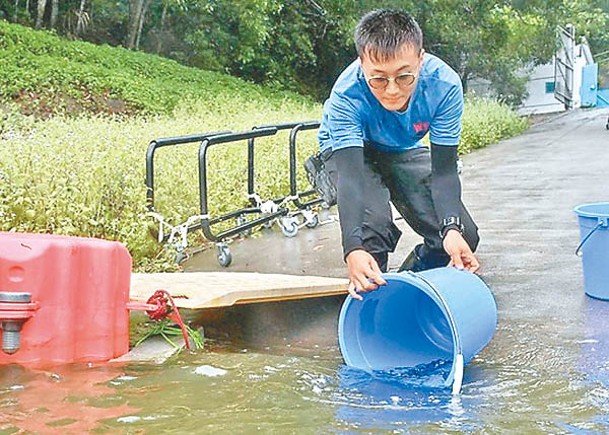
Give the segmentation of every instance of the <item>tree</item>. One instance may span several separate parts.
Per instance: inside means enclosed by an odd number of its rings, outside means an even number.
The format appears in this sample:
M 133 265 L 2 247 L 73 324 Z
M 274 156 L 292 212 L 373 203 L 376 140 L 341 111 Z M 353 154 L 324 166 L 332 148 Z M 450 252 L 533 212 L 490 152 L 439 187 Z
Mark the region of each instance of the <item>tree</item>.
M 35 28 L 39 29 L 40 28 L 42 27 L 46 8 L 47 0 L 38 0 L 37 5 L 37 15 L 35 24 Z
M 129 23 L 125 46 L 132 49 L 138 49 L 140 42 L 145 17 L 152 0 L 129 0 Z
M 573 22 L 579 35 L 586 36 L 595 54 L 609 50 L 609 0 L 374 0 L 114 0 L 38 0 L 30 6 L 30 0 L 0 0 L 0 17 L 40 28 L 47 26 L 63 34 L 97 43 L 105 43 L 153 52 L 202 69 L 219 70 L 253 81 L 306 93 L 322 100 L 343 68 L 355 58 L 353 31 L 358 20 L 366 11 L 381 7 L 402 8 L 413 14 L 423 29 L 425 50 L 444 58 L 460 75 L 466 88 L 474 78 L 490 79 L 501 99 L 517 104 L 524 93 L 526 79 L 520 72 L 523 68 L 550 61 L 557 48 L 556 26 Z
M 51 11 L 49 23 L 49 27 L 53 29 L 54 28 L 56 27 L 59 9 L 59 0 L 51 0 Z

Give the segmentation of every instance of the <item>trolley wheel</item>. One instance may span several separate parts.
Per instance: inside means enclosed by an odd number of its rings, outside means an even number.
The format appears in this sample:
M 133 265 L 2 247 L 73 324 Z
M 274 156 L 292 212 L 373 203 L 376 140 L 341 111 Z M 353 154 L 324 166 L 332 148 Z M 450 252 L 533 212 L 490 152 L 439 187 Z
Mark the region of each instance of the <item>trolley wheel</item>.
M 218 248 L 217 260 L 219 264 L 223 267 L 227 267 L 231 264 L 232 260 L 232 255 L 228 246 L 224 245 L 219 245 Z
M 314 228 L 318 226 L 319 224 L 319 217 L 317 213 L 316 213 L 314 214 L 313 214 L 310 220 L 306 222 L 306 227 L 309 228 Z
M 298 226 L 297 222 L 290 220 L 287 221 L 282 223 L 281 227 L 282 233 L 287 237 L 291 237 L 289 238 L 296 236 L 298 232 Z

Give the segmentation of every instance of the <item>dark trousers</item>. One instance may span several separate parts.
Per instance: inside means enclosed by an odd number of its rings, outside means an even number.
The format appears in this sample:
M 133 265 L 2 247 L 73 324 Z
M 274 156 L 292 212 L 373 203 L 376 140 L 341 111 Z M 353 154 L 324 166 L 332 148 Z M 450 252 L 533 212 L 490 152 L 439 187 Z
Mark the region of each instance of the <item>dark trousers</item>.
M 362 231 L 364 248 L 377 259 L 382 271 L 386 271 L 388 254 L 394 251 L 402 232 L 394 224 L 390 205 L 390 201 L 410 227 L 423 238 L 423 246 L 416 252 L 421 258 L 436 267 L 448 264 L 450 258 L 443 249 L 439 220 L 435 210 L 431 193 L 431 156 L 428 148 L 420 148 L 399 153 L 388 153 L 365 148 L 364 153 L 365 168 L 363 174 L 366 189 L 362 194 L 365 207 L 365 214 Z M 474 252 L 479 242 L 478 227 L 461 201 L 460 219 L 464 227 L 464 238 Z M 338 176 L 332 153 L 323 153 L 326 168 L 335 184 Z

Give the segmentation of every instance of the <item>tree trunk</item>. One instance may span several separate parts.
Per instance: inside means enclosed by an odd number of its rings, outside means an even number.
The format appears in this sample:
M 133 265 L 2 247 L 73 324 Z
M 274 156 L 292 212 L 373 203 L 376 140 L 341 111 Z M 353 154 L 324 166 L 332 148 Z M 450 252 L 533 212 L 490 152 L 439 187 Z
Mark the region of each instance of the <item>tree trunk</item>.
M 37 17 L 35 25 L 36 30 L 37 29 L 41 28 L 43 23 L 45 11 L 46 9 L 47 0 L 38 0 L 37 7 Z
M 55 28 L 57 22 L 58 12 L 59 0 L 51 0 L 51 9 L 50 24 L 50 28 L 53 29 Z
M 139 49 L 143 24 L 144 23 L 147 10 L 150 6 L 151 0 L 144 0 L 144 4 L 141 11 L 137 34 L 135 44 L 135 49 Z
M 14 7 L 13 23 L 17 21 L 17 16 L 18 10 L 19 0 L 15 0 Z
M 130 45 L 127 46 L 130 48 L 134 48 L 139 51 L 140 45 L 140 40 L 142 36 L 142 29 L 144 26 L 144 22 L 146 19 L 146 12 L 148 12 L 148 9 L 152 0 L 137 0 L 134 2 L 138 3 L 139 11 L 137 15 L 136 21 L 134 23 L 135 29 L 130 28 L 129 31 L 135 30 L 135 35 L 130 35 L 129 39 Z
M 126 42 L 126 47 L 131 49 L 135 48 L 137 36 L 140 27 L 140 23 L 143 11 L 144 5 L 145 4 L 144 0 L 130 0 L 130 8 L 129 19 L 128 32 Z
M 77 18 L 77 23 L 75 33 L 77 36 L 81 34 L 84 30 L 85 22 L 84 16 L 85 10 L 86 0 L 81 0 L 80 3 L 79 10 Z
M 160 25 L 160 31 L 157 36 L 156 41 L 156 48 L 155 53 L 160 54 L 163 48 L 163 37 L 166 23 L 167 9 L 167 2 L 164 2 Z

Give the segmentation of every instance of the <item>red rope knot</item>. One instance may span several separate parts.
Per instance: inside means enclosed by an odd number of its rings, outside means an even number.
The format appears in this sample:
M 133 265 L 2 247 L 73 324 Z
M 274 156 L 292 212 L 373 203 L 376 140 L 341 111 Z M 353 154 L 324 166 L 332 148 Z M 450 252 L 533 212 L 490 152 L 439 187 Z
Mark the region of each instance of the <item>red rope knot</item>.
M 171 294 L 165 290 L 158 290 L 148 299 L 147 304 L 156 305 L 155 309 L 146 311 L 150 318 L 154 320 L 160 320 L 166 317 L 179 325 L 184 339 L 186 348 L 191 351 L 191 349 L 186 328 Z M 176 298 L 183 298 L 186 296 L 176 296 Z

